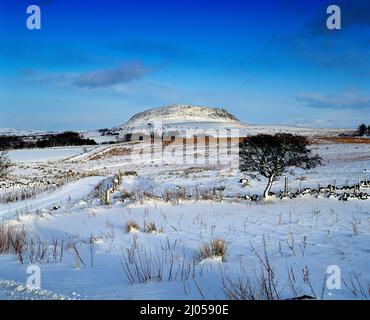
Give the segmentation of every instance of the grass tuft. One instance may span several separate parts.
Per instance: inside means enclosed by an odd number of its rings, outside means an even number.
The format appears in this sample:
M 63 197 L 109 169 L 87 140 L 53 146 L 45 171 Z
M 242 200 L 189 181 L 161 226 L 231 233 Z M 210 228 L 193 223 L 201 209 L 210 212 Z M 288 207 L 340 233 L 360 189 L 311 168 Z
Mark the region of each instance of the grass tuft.
M 136 232 L 140 232 L 140 228 L 139 224 L 135 221 L 133 220 L 129 220 L 126 224 L 126 232 L 131 233 Z
M 222 261 L 226 261 L 225 260 L 227 253 L 227 244 L 225 240 L 223 239 L 214 239 L 212 242 L 208 243 L 204 243 L 200 246 L 198 256 L 199 260 L 203 260 L 208 258 L 217 257 L 221 257 Z

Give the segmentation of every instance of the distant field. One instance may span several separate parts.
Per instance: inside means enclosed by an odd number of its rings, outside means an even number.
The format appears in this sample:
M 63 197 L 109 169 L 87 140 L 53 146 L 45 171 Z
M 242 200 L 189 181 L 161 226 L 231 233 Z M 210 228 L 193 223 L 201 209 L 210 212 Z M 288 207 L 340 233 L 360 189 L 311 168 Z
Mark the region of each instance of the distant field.
M 363 138 L 345 137 L 321 137 L 318 139 L 314 139 L 313 142 L 320 143 L 320 140 L 322 140 L 321 143 L 324 142 L 344 143 L 348 143 L 365 144 L 369 144 L 370 142 L 370 138 Z

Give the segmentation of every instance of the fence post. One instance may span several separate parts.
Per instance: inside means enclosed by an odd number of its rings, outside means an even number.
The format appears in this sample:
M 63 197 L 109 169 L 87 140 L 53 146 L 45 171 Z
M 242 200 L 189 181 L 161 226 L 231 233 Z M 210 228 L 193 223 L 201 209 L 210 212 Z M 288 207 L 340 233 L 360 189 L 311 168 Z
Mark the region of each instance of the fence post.
M 106 205 L 110 205 L 110 190 L 112 189 L 107 189 L 105 192 L 105 203 Z
M 285 197 L 287 195 L 288 191 L 288 177 L 285 177 L 284 191 Z

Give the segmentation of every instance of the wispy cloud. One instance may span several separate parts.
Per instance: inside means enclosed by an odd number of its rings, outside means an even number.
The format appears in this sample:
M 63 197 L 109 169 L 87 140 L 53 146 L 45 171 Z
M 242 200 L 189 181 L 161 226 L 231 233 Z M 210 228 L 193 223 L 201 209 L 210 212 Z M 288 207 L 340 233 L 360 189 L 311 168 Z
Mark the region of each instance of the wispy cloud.
M 146 67 L 140 62 L 127 62 L 115 68 L 101 70 L 84 73 L 76 77 L 72 84 L 79 87 L 87 87 L 92 88 L 109 86 L 122 83 L 126 83 L 136 79 L 141 78 L 148 74 L 152 69 Z
M 130 82 L 130 81 L 141 78 L 148 74 L 152 70 L 146 67 L 140 62 L 127 62 L 122 64 L 115 68 L 99 70 L 95 71 L 88 72 L 78 75 L 75 79 L 72 84 L 78 87 L 86 87 L 91 88 L 104 87 L 111 86 L 117 84 Z
M 82 73 L 72 72 L 57 72 L 45 71 L 37 69 L 24 69 L 20 70 L 19 75 L 21 80 L 28 83 L 34 83 L 46 85 L 54 85 L 91 88 L 110 87 L 116 85 L 125 84 L 137 79 L 142 78 L 156 69 L 153 67 L 146 67 L 140 62 L 125 62 L 116 67 L 91 71 Z
M 370 108 L 370 96 L 360 92 L 356 90 L 349 90 L 342 93 L 336 94 L 325 94 L 310 92 L 312 93 L 303 93 L 296 96 L 296 100 L 308 107 L 318 108 L 341 109 L 357 109 Z

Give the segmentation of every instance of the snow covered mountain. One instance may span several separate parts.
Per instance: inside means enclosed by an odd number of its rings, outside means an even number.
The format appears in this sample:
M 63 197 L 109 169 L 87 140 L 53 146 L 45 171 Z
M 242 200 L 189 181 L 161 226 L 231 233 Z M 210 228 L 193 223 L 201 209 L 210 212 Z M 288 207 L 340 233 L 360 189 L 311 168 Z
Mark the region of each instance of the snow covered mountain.
M 235 129 L 241 130 L 245 129 L 246 125 L 240 122 L 238 118 L 222 108 L 212 108 L 204 106 L 195 106 L 180 104 L 173 104 L 171 105 L 149 109 L 134 115 L 125 123 L 115 127 L 107 131 L 101 133 L 102 137 L 97 139 L 94 132 L 86 132 L 85 136 L 101 141 L 117 141 L 122 139 L 125 135 L 140 132 L 143 130 L 149 130 L 161 134 L 161 132 L 184 132 L 187 130 L 203 130 L 212 129 L 216 130 Z
M 129 121 L 119 127 L 134 126 L 141 126 L 156 121 L 161 121 L 164 123 L 172 123 L 195 122 L 229 122 L 238 123 L 240 122 L 236 117 L 225 110 L 220 108 L 211 108 L 203 106 L 195 106 L 177 104 L 149 109 L 145 111 L 135 114 Z
M 273 134 L 281 132 L 311 136 L 337 136 L 341 133 L 350 133 L 349 129 L 315 128 L 310 128 L 293 126 L 273 125 L 255 125 L 243 123 L 235 116 L 224 109 L 218 108 L 212 108 L 204 106 L 195 106 L 180 104 L 173 104 L 171 105 L 149 109 L 134 115 L 125 123 L 110 129 L 104 129 L 89 131 L 83 133 L 84 137 L 92 139 L 100 143 L 113 141 L 122 141 L 127 134 L 133 134 L 145 130 L 167 132 L 183 132 L 187 130 L 197 130 L 201 129 L 206 130 L 210 129 L 218 131 L 218 135 L 222 136 L 229 133 L 240 136 L 244 136 L 262 133 Z M 156 126 L 161 122 L 161 127 Z

